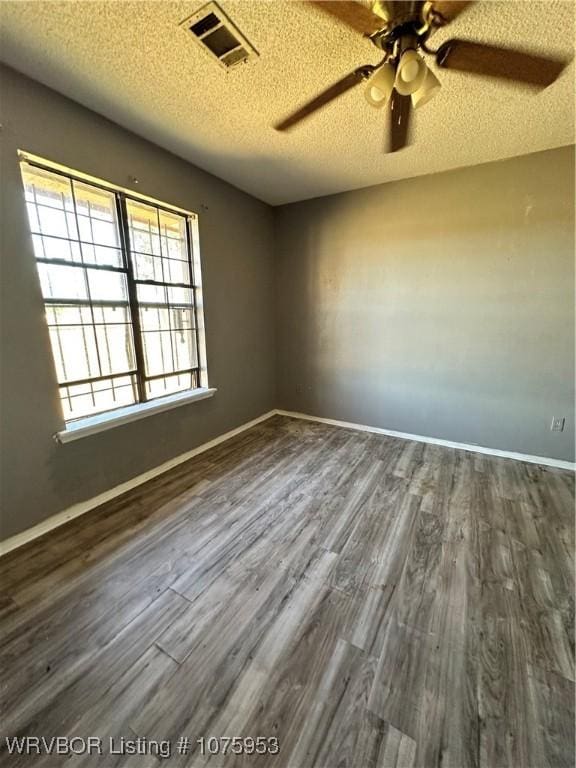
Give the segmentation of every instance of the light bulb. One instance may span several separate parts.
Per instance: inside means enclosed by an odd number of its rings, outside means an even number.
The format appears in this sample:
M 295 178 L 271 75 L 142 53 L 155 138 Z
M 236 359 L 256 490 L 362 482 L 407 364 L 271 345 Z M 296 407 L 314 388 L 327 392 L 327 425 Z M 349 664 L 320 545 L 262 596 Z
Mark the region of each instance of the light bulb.
M 426 75 L 424 81 L 418 90 L 415 91 L 411 96 L 412 103 L 414 108 L 417 108 L 425 104 L 438 92 L 441 87 L 441 83 L 436 77 L 431 70 L 427 68 Z
M 365 92 L 365 96 L 368 102 L 373 106 L 379 108 L 384 106 L 389 100 L 394 86 L 395 74 L 394 68 L 388 64 L 384 64 L 369 78 Z
M 414 49 L 410 48 L 402 53 L 396 72 L 395 87 L 399 94 L 404 95 L 410 95 L 420 88 L 425 78 L 427 69 L 425 62 Z

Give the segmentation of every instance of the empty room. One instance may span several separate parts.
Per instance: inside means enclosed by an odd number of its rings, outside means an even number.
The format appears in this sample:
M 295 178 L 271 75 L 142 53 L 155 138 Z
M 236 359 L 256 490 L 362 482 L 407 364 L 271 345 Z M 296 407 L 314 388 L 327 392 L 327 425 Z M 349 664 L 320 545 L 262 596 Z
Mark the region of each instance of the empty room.
M 0 763 L 8 768 L 574 768 L 575 352 L 575 3 L 571 0 L 524 1 L 168 0 L 0 0 Z

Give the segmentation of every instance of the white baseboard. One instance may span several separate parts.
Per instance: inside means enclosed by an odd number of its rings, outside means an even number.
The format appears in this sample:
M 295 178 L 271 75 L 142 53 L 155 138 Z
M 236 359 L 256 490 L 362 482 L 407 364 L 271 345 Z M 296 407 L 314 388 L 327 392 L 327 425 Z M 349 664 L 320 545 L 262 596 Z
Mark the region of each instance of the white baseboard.
M 33 527 L 0 542 L 0 557 L 48 532 L 134 488 L 186 461 L 243 432 L 275 415 L 276 411 L 272 410 L 255 419 L 240 426 L 164 463 L 90 499 L 75 504 L 59 513 L 50 517 Z
M 283 410 L 276 410 L 275 414 L 306 420 L 362 431 L 370 432 L 413 441 L 431 444 L 499 457 L 575 471 L 576 464 L 568 461 L 550 458 L 494 449 L 472 444 L 467 444 L 431 437 L 406 433 L 365 425 L 314 416 L 301 413 Z
M 544 457 L 528 455 L 445 440 L 348 422 L 325 418 L 279 409 L 274 409 L 253 420 L 238 427 L 125 482 L 95 497 L 78 503 L 52 516 L 33 527 L 5 540 L 0 542 L 0 557 L 17 548 L 132 489 L 225 441 L 276 415 L 317 422 L 350 429 L 375 433 L 413 441 L 426 443 L 558 468 L 576 471 L 576 464 L 567 461 Z

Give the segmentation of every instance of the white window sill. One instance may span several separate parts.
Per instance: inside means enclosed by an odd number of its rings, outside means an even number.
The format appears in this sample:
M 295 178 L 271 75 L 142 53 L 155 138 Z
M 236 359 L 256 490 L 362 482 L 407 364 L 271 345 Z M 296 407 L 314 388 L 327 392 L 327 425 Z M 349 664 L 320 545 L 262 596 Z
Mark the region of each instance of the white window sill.
M 216 388 L 198 388 L 193 390 L 178 393 L 145 403 L 141 403 L 123 408 L 70 422 L 65 429 L 55 434 L 54 439 L 60 443 L 68 443 L 142 418 L 178 407 L 196 401 L 212 397 L 216 392 Z

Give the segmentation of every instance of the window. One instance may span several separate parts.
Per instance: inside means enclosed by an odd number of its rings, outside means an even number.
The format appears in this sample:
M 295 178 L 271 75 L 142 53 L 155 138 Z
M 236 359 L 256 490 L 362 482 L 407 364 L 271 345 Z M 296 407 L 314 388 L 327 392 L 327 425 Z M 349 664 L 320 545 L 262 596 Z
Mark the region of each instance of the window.
M 202 386 L 199 353 L 199 292 L 197 255 L 192 254 L 192 230 L 196 217 L 133 197 L 117 189 L 88 182 L 68 174 L 26 161 L 21 164 L 28 213 L 64 416 L 66 422 Z

